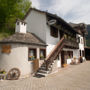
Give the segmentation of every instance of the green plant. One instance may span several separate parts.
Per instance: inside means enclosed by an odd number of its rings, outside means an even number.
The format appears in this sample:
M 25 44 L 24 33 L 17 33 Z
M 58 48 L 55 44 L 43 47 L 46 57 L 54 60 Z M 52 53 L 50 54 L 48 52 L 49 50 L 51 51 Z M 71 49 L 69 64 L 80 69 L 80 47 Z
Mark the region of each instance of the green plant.
M 40 58 L 44 58 L 44 56 L 40 56 Z
M 5 70 L 1 70 L 0 73 L 1 74 L 5 74 L 7 72 Z
M 31 56 L 30 55 L 29 60 L 35 60 L 35 56 Z

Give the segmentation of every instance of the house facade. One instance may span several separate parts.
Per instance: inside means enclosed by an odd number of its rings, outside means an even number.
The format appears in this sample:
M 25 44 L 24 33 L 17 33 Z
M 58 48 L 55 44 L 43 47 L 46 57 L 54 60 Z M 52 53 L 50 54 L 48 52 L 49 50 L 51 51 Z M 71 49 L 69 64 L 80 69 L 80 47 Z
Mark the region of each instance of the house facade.
M 59 41 L 61 40 L 63 36 L 66 36 L 69 40 L 67 41 L 67 45 L 65 45 L 65 47 L 63 49 L 64 53 L 71 54 L 72 57 L 70 58 L 75 58 L 74 57 L 78 59 L 80 56 L 84 57 L 84 38 L 83 34 L 85 33 L 82 33 L 81 28 L 77 28 L 72 26 L 67 23 L 62 19 L 56 15 L 46 12 L 41 11 L 36 9 L 30 9 L 30 10 L 27 14 L 24 19 L 25 22 L 27 22 L 27 32 L 35 33 L 38 37 L 42 39 L 48 46 L 46 48 L 46 53 L 47 51 L 46 55 L 48 56 L 52 50 L 53 50 Z M 68 59 L 68 57 L 71 55 L 66 55 L 67 57 L 68 61 L 67 59 L 66 63 L 70 63 L 71 62 L 69 57 Z M 60 60 L 59 64 L 61 62 Z M 85 27 L 84 28 L 85 30 Z M 68 52 L 70 53 L 67 53 Z M 61 68 L 61 65 L 60 66 Z
M 79 58 L 82 57 L 84 61 L 84 51 L 85 39 L 84 34 L 86 34 L 82 31 L 82 26 L 79 27 L 78 25 L 74 26 L 69 24 L 66 22 L 61 18 L 56 15 L 43 11 L 31 8 L 27 13 L 24 18 L 24 20 L 17 20 L 15 34 L 1 41 L 0 42 L 0 68 L 4 69 L 8 72 L 10 69 L 14 68 L 18 68 L 20 72 L 20 77 L 25 77 L 37 72 L 36 75 L 44 75 L 48 73 L 53 72 L 65 66 L 66 65 L 71 64 L 74 60 L 75 64 L 79 62 Z M 85 30 L 85 26 L 83 29 L 84 30 Z

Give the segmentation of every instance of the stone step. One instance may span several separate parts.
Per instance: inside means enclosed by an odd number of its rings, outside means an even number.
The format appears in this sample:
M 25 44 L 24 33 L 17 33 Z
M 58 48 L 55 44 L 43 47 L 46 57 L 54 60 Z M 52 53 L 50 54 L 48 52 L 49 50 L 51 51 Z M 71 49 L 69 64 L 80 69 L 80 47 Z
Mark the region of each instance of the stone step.
M 37 72 L 35 75 L 35 76 L 40 77 L 44 77 L 48 75 L 48 74 Z
M 43 67 L 47 67 L 45 66 L 40 66 Z
M 46 67 L 40 67 L 39 70 L 45 70 L 46 72 Z M 50 67 L 49 66 L 48 71 L 51 70 L 52 67 Z
M 38 72 L 46 74 L 50 72 L 49 71 L 43 70 L 39 70 Z

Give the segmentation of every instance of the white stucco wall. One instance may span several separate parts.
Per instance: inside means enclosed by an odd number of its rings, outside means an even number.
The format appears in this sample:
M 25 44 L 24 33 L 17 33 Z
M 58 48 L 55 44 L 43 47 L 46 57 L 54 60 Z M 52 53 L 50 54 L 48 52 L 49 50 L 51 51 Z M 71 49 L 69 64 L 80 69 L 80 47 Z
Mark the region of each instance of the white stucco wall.
M 27 25 L 26 24 L 19 21 L 18 20 L 19 24 L 18 26 L 16 22 L 16 25 L 15 32 L 22 33 L 26 33 L 26 29 Z
M 2 47 L 1 49 L 2 45 L 0 45 L 0 65 L 0 69 L 4 69 L 7 73 L 10 69 L 14 68 L 18 68 L 21 72 L 21 74 L 20 78 L 24 78 L 30 76 L 33 72 L 33 62 L 32 61 L 28 61 L 28 49 L 30 48 L 34 48 L 35 49 L 36 48 L 37 53 L 36 57 L 37 55 L 37 59 L 40 59 L 40 51 L 39 53 L 40 49 L 41 48 L 45 49 L 45 47 L 41 46 L 37 46 L 33 45 L 32 47 L 32 45 L 28 45 L 14 44 L 8 44 L 11 45 L 11 53 L 10 54 L 2 53 L 1 50 L 2 52 Z M 7 43 L 6 45 L 8 45 Z
M 60 38 L 59 31 L 58 32 L 58 38 L 56 38 L 52 36 L 51 36 L 50 32 L 50 28 L 47 24 L 46 27 L 46 43 L 50 44 L 55 45 L 59 42 Z
M 45 28 L 46 22 L 46 15 L 42 13 L 32 10 L 31 10 L 30 14 L 26 17 L 25 22 L 27 22 L 27 32 L 30 32 L 35 34 L 41 39 L 45 42 L 46 42 L 46 30 L 45 32 L 46 26 Z
M 47 53 L 45 54 L 48 56 L 50 52 L 54 49 L 55 45 L 51 44 L 48 44 L 48 46 L 46 48 Z
M 79 48 L 80 50 L 84 50 L 84 39 L 81 35 L 77 34 L 77 37 L 81 38 L 80 39 Z
M 21 77 L 23 77 L 27 75 L 31 75 L 30 74 L 32 71 L 31 62 L 28 61 L 28 47 L 20 45 L 12 45 L 11 48 L 11 53 L 10 54 L 2 53 L 1 52 L 1 46 L 0 49 L 0 67 L 1 69 L 5 69 L 7 72 L 11 69 L 14 68 L 18 68 L 21 72 Z
M 60 39 L 60 35 L 58 30 L 58 38 L 56 38 L 52 36 L 51 36 L 50 32 L 50 28 L 47 24 L 46 26 L 46 42 L 48 46 L 47 47 L 47 55 L 51 52 L 59 41 Z
M 41 39 L 45 42 L 46 42 L 47 46 L 48 44 L 47 49 L 47 55 L 48 55 L 57 43 L 60 39 L 60 35 L 58 35 L 58 38 L 55 38 L 50 35 L 50 27 L 47 25 L 46 14 L 38 12 L 38 11 L 31 10 L 30 14 L 26 17 L 25 22 L 27 22 L 27 32 L 30 32 L 35 34 Z

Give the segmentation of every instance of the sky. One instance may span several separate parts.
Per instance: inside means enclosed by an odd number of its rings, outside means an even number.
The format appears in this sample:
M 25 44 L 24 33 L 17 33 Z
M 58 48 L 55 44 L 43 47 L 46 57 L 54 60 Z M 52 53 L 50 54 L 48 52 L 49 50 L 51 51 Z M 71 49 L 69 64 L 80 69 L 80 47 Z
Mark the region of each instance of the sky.
M 32 2 L 32 7 L 34 7 L 41 10 L 50 12 L 51 13 L 56 14 L 68 22 L 79 23 L 83 23 L 90 24 L 90 0 L 31 0 Z

